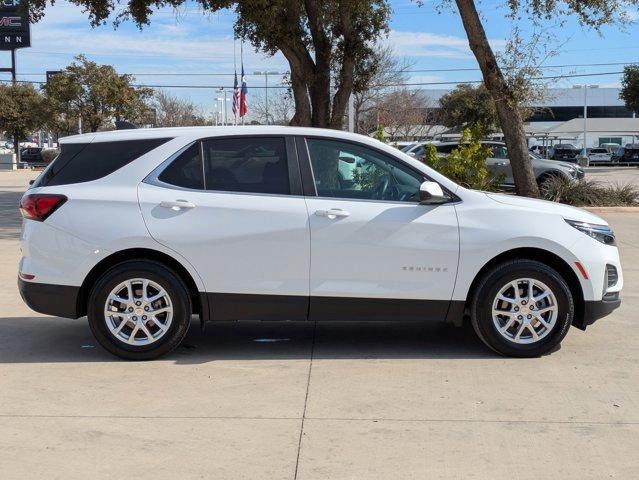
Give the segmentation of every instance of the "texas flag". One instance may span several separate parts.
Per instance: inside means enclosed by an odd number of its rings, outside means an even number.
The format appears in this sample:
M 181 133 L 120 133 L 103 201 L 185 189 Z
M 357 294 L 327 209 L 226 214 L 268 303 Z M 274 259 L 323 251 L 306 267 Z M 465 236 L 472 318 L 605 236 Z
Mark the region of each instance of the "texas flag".
M 241 86 L 239 98 L 239 116 L 242 117 L 246 115 L 248 110 L 247 98 L 248 90 L 243 66 L 242 64 L 241 75 Z

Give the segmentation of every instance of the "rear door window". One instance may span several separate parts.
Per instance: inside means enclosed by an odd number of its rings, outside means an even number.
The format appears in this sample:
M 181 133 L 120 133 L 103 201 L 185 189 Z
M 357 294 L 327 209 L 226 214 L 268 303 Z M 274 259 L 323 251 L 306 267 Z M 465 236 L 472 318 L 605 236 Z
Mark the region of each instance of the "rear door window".
M 286 143 L 284 137 L 243 137 L 239 138 L 229 138 L 209 139 L 203 141 L 205 189 L 209 190 L 231 192 L 240 192 L 270 194 L 290 194 L 290 185 L 288 169 L 288 161 L 286 153 Z
M 60 153 L 47 169 L 43 172 L 34 185 L 39 187 L 72 184 L 97 180 L 112 173 L 138 158 L 170 140 L 170 138 L 149 139 L 103 142 L 84 143 L 62 144 Z
M 159 175 L 158 180 L 179 187 L 193 189 L 204 189 L 204 184 L 203 167 L 201 159 L 199 141 L 189 147 L 183 152 Z

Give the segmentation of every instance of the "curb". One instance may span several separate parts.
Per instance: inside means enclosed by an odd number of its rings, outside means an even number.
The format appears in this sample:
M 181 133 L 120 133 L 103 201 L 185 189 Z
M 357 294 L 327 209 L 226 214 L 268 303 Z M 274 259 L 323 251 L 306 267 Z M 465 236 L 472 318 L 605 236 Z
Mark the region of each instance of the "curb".
M 639 213 L 639 207 L 618 206 L 616 207 L 580 207 L 592 213 Z

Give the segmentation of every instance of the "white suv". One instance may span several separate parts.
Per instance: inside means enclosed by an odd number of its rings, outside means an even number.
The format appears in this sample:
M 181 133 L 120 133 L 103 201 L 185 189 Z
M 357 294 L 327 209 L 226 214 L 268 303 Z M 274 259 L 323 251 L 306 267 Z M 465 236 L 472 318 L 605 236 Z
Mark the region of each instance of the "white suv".
M 572 325 L 582 329 L 619 306 L 622 274 L 614 235 L 604 220 L 583 210 L 548 202 L 464 189 L 408 155 L 368 137 L 338 131 L 285 127 L 209 127 L 133 130 L 87 134 L 61 139 L 61 154 L 37 179 L 21 200 L 23 222 L 19 285 L 24 301 L 37 312 L 72 318 L 87 316 L 95 337 L 108 351 L 128 359 L 151 359 L 171 351 L 185 336 L 193 313 L 203 322 L 233 320 L 395 320 L 444 321 L 459 325 L 468 317 L 482 340 L 500 354 L 523 357 L 538 356 L 558 345 Z

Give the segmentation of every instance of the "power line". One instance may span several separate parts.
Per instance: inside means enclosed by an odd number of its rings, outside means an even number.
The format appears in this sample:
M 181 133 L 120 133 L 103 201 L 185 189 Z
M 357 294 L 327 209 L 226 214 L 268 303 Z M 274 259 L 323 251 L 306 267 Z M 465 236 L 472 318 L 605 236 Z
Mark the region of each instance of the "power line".
M 380 88 L 410 86 L 434 86 L 483 83 L 483 80 L 466 80 L 462 81 L 426 82 L 396 83 L 374 85 L 370 88 Z M 232 89 L 232 86 L 224 85 L 164 85 L 142 84 L 131 84 L 135 87 L 158 88 L 209 89 Z M 553 80 L 573 78 L 601 76 L 618 75 L 623 74 L 622 70 L 614 72 L 605 72 L 576 74 L 547 76 L 539 77 L 531 77 L 530 80 Z M 18 80 L 18 83 L 37 84 L 41 85 L 47 82 L 41 81 Z M 286 85 L 274 85 L 267 88 L 278 88 L 289 89 L 290 87 Z M 268 87 L 256 85 L 252 85 L 250 89 L 263 89 Z M 2 79 L 0 82 L 8 83 L 12 80 Z
M 136 72 L 121 72 L 120 74 L 136 76 L 174 76 L 178 77 L 182 76 L 189 77 L 226 76 L 233 76 L 234 72 L 228 73 L 217 72 L 205 73 L 185 73 L 169 72 L 165 73 L 155 72 L 140 73 Z M 614 66 L 624 66 L 637 64 L 637 62 L 614 62 L 610 63 L 591 63 L 575 64 L 551 65 L 535 67 L 539 69 L 562 68 L 585 67 Z M 401 73 L 435 73 L 456 72 L 481 71 L 476 67 L 470 67 L 467 68 L 430 69 L 405 70 L 395 71 Z M 21 76 L 44 76 L 44 73 L 34 72 L 23 72 L 17 74 Z M 289 75 L 290 72 L 280 72 L 271 74 L 283 76 Z M 246 76 L 257 76 L 247 72 Z M 508 71 L 513 69 L 504 69 Z

